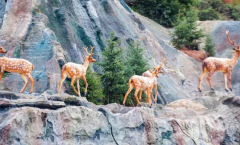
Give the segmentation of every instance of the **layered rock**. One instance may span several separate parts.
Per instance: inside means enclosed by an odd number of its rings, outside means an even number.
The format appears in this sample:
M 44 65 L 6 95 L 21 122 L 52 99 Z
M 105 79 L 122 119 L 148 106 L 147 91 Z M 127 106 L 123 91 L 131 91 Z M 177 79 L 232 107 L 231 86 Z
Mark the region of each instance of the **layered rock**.
M 86 98 L 81 98 L 65 94 L 57 95 L 54 94 L 50 95 L 46 92 L 40 95 L 25 95 L 6 92 L 1 92 L 0 105 L 1 110 L 0 115 L 0 140 L 1 144 L 97 144 L 116 144 L 131 145 L 154 144 L 169 145 L 173 144 L 204 145 L 215 145 L 219 144 L 234 145 L 239 143 L 239 131 L 240 99 L 232 94 L 228 97 L 226 93 L 215 92 L 203 93 L 196 97 L 189 99 L 182 99 L 173 102 L 165 106 L 153 104 L 153 108 L 145 107 L 124 107 L 115 103 L 106 105 L 95 105 L 87 101 Z M 15 104 L 9 105 L 10 104 L 5 102 L 15 102 Z

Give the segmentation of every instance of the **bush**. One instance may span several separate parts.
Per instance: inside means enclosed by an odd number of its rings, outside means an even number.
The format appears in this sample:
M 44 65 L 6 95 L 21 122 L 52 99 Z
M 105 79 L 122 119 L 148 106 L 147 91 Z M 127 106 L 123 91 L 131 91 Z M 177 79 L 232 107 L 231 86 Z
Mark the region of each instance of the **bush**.
M 210 8 L 206 10 L 203 10 L 199 11 L 198 16 L 200 21 L 211 20 L 218 20 L 219 18 L 218 14 L 214 9 Z
M 103 104 L 104 97 L 103 93 L 103 89 L 101 85 L 101 79 L 99 75 L 98 77 L 98 74 L 93 72 L 91 68 L 89 66 L 87 70 L 86 78 L 88 85 L 87 100 L 94 103 L 99 105 L 102 104 Z M 85 84 L 81 78 L 80 80 L 80 84 L 81 92 L 83 93 L 85 89 Z
M 207 56 L 215 56 L 215 52 L 214 48 L 215 46 L 212 41 L 212 38 L 208 35 L 207 34 L 206 39 L 204 51 L 205 49 Z
M 198 20 L 197 13 L 197 12 L 193 10 L 188 12 L 187 11 L 186 17 L 183 21 L 179 22 L 177 26 L 176 25 L 175 30 L 172 34 L 172 39 L 171 41 L 174 46 L 178 49 L 180 49 L 183 47 L 187 47 L 188 49 L 197 50 L 198 48 L 198 44 L 197 40 L 204 36 L 203 31 L 202 29 L 198 30 L 197 27 L 198 26 L 196 22 Z
M 185 11 L 189 9 L 191 6 L 192 5 L 196 5 L 198 2 L 198 0 L 174 0 L 168 1 L 170 0 L 138 0 L 137 2 L 133 3 L 130 4 L 131 8 L 141 14 L 150 18 L 154 20 L 160 24 L 166 27 L 172 27 L 176 23 L 179 16 L 180 14 L 181 16 L 183 12 L 185 16 Z
M 100 65 L 103 69 L 103 74 L 101 75 L 101 79 L 104 90 L 104 93 L 107 98 L 104 101 L 105 104 L 112 103 L 122 103 L 125 93 L 127 89 L 127 84 L 125 79 L 124 70 L 124 63 L 122 57 L 123 49 L 119 46 L 120 40 L 116 37 L 115 37 L 114 33 L 111 33 L 111 37 L 106 42 L 106 47 L 102 54 L 103 58 L 102 62 L 99 62 L 98 65 Z
M 240 21 L 240 5 L 235 5 L 237 6 L 233 6 L 233 8 L 231 12 L 231 18 L 233 18 L 233 19 L 238 21 L 239 19 Z

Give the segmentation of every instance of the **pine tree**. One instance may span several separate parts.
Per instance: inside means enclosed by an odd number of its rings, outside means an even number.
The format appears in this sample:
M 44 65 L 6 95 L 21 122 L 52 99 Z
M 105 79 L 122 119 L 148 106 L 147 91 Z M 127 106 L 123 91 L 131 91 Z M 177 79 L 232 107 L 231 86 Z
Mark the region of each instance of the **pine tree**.
M 175 26 L 175 30 L 172 35 L 172 41 L 171 41 L 176 48 L 179 49 L 180 49 L 185 46 L 186 47 L 189 49 L 198 49 L 198 45 L 197 40 L 204 36 L 203 31 L 202 29 L 198 29 L 198 24 L 196 23 L 197 19 L 198 21 L 197 12 L 194 10 L 187 12 L 186 17 L 184 20 L 178 22 L 176 28 Z
M 140 46 L 139 42 L 135 43 L 131 42 L 129 45 L 128 49 L 129 51 L 127 55 L 127 57 L 125 63 L 126 68 L 125 71 L 125 76 L 127 81 L 134 75 L 141 75 L 146 71 L 149 69 L 147 65 L 147 60 L 143 58 L 143 50 Z M 133 91 L 129 94 L 128 100 L 127 98 L 126 104 L 132 104 L 131 100 L 129 98 L 134 98 L 133 95 L 134 95 L 134 91 Z M 143 97 L 144 99 L 144 96 Z
M 212 38 L 208 35 L 207 34 L 206 39 L 204 51 L 205 50 L 207 54 L 207 56 L 214 56 L 215 54 L 214 48 L 215 46 L 212 41 Z
M 121 42 L 120 41 L 119 39 L 115 37 L 114 33 L 111 33 L 111 37 L 106 42 L 106 47 L 102 54 L 103 55 L 103 59 L 101 63 L 97 63 L 103 68 L 103 73 L 101 77 L 103 88 L 104 86 L 104 93 L 107 97 L 107 100 L 105 100 L 105 103 L 122 103 L 123 97 L 124 99 L 124 94 L 126 93 L 127 85 L 124 75 L 124 68 L 122 55 L 123 49 L 117 45 Z
M 88 85 L 88 87 L 87 100 L 94 103 L 99 105 L 104 103 L 103 102 L 104 98 L 103 89 L 101 85 L 101 79 L 99 75 L 98 77 L 98 74 L 93 72 L 91 68 L 89 67 L 88 66 L 87 75 L 86 73 L 86 78 Z M 85 84 L 82 80 L 81 78 L 80 84 L 81 92 L 83 93 L 85 88 Z
M 126 64 L 127 68 L 130 72 L 128 76 L 131 77 L 129 76 L 136 75 L 142 75 L 143 71 L 144 72 L 148 69 L 147 64 L 147 60 L 143 58 L 143 49 L 141 48 L 139 43 L 138 42 L 136 43 L 131 42 L 129 45 L 129 52 L 127 56 L 125 64 Z

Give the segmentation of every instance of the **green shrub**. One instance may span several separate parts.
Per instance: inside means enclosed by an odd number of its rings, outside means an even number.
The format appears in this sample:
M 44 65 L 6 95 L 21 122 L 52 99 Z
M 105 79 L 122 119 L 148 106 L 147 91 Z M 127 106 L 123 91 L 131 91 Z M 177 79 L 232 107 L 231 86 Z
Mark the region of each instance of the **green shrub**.
M 202 10 L 198 12 L 198 16 L 200 21 L 211 20 L 218 20 L 219 18 L 218 14 L 214 9 L 210 8 L 206 10 Z
M 237 6 L 233 6 L 233 8 L 231 12 L 231 18 L 233 18 L 233 19 L 238 21 L 240 18 L 240 5 L 235 5 Z
M 176 26 L 174 31 L 172 34 L 172 39 L 171 41 L 174 46 L 178 49 L 180 49 L 183 47 L 187 47 L 188 49 L 197 50 L 198 48 L 198 44 L 197 40 L 204 36 L 203 31 L 202 29 L 197 29 L 198 24 L 196 23 L 197 19 L 198 21 L 197 12 L 194 10 L 187 12 L 186 17 L 184 20 L 179 22 L 177 26 Z
M 215 46 L 213 42 L 212 43 L 212 38 L 208 35 L 207 34 L 206 39 L 204 50 L 206 51 L 207 56 L 215 56 L 215 52 L 214 48 Z
M 103 57 L 102 61 L 98 63 L 103 69 L 103 73 L 101 76 L 102 85 L 104 90 L 104 93 L 107 98 L 104 101 L 105 104 L 112 103 L 122 103 L 122 101 L 126 92 L 127 88 L 127 84 L 124 75 L 124 68 L 125 70 L 124 63 L 124 59 L 122 59 L 123 55 L 123 49 L 119 46 L 120 42 L 120 38 L 115 37 L 114 33 L 111 33 L 111 37 L 106 42 L 106 47 L 102 53 Z

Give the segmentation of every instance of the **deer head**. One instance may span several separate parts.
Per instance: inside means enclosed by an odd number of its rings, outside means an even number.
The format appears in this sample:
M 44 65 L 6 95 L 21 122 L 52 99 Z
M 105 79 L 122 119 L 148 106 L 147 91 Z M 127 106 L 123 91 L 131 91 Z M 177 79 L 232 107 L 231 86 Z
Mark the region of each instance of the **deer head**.
M 1 45 L 0 48 L 0 53 L 7 53 L 7 52 Z
M 165 59 L 166 58 L 163 58 L 161 64 L 159 65 L 156 64 L 155 59 L 153 60 L 154 66 L 155 64 L 154 71 L 150 70 L 149 70 L 151 74 L 152 72 L 153 76 L 158 77 L 159 72 L 160 73 L 164 73 L 165 72 L 161 70 L 162 67 L 164 63 Z
M 162 67 L 164 63 L 165 59 L 166 58 L 163 58 L 161 64 L 159 65 L 156 64 L 155 59 L 152 61 L 154 61 L 154 65 L 157 67 L 154 67 L 154 72 L 158 74 L 159 73 L 163 73 L 165 72 L 161 70 Z
M 234 50 L 239 53 L 240 53 L 240 50 L 239 45 L 235 44 L 234 39 L 232 42 L 231 39 L 229 37 L 229 31 L 226 31 L 227 38 L 230 44 L 231 44 L 236 47 L 238 48 L 233 48 L 233 50 Z
M 91 48 L 91 53 L 88 52 L 88 47 L 85 48 L 83 47 L 88 55 L 87 57 L 86 55 L 86 59 L 90 62 L 96 62 L 97 60 L 93 58 L 92 57 L 94 53 L 93 52 L 94 47 L 90 46 Z

